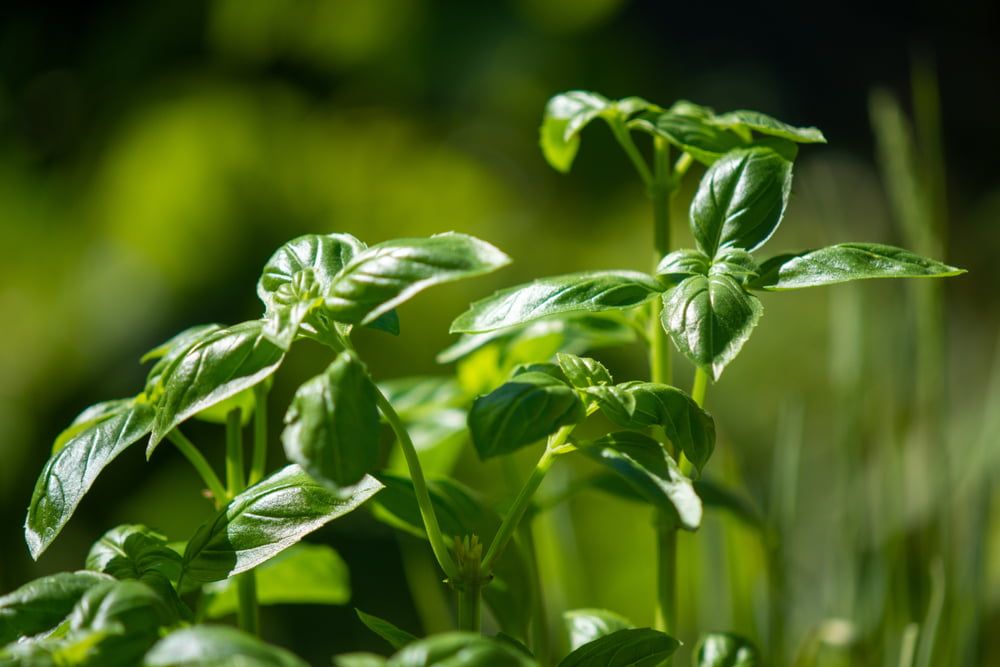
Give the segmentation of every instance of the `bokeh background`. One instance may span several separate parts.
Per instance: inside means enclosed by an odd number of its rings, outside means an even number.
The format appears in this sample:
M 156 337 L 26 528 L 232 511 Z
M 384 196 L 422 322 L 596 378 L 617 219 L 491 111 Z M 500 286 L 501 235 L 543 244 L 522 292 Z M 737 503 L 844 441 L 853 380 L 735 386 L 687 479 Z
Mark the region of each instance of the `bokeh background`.
M 749 108 L 824 130 L 830 145 L 804 147 L 797 165 L 793 204 L 770 248 L 778 252 L 846 240 L 882 241 L 922 249 L 970 272 L 937 288 L 880 282 L 764 297 L 766 315 L 750 343 L 708 398 L 721 430 L 711 474 L 734 487 L 763 516 L 765 537 L 726 513 L 713 513 L 697 536 L 681 536 L 681 637 L 690 644 L 697 630 L 734 630 L 753 638 L 785 664 L 896 665 L 910 648 L 929 665 L 987 665 L 1000 663 L 1000 503 L 992 488 L 1000 465 L 1000 374 L 997 359 L 1000 230 L 999 7 L 989 0 L 871 5 L 766 3 L 740 7 L 627 0 L 520 0 L 489 2 L 410 0 L 227 0 L 142 3 L 108 0 L 79 4 L 21 3 L 2 9 L 0 52 L 0 590 L 8 591 L 35 575 L 80 567 L 90 543 L 115 523 L 138 521 L 183 539 L 211 512 L 178 454 L 163 447 L 149 466 L 135 447 L 108 469 L 52 550 L 33 564 L 20 536 L 24 509 L 53 437 L 84 407 L 100 399 L 133 395 L 145 376 L 137 357 L 176 331 L 204 321 L 236 322 L 260 315 L 253 289 L 262 263 L 282 241 L 305 232 L 348 231 L 368 242 L 454 230 L 485 238 L 507 251 L 516 263 L 496 275 L 438 289 L 401 307 L 402 337 L 365 333 L 359 342 L 377 378 L 451 372 L 433 359 L 450 341 L 447 324 L 470 301 L 494 289 L 543 275 L 593 268 L 648 268 L 649 204 L 626 160 L 600 123 L 588 130 L 573 173 L 563 177 L 546 166 L 537 147 L 537 127 L 548 96 L 571 88 L 595 89 L 613 98 L 635 94 L 665 105 L 682 97 L 720 109 Z M 653 539 L 648 510 L 607 495 L 586 491 L 542 516 L 535 525 L 552 624 L 565 607 L 608 607 L 646 625 L 652 622 Z M 352 603 L 342 607 L 302 607 L 265 612 L 266 636 L 323 665 L 334 650 L 385 649 L 354 617 L 353 605 L 420 633 L 422 621 L 401 570 L 401 551 L 416 548 L 361 512 L 316 534 L 337 547 L 351 569 Z M 327 360 L 318 347 L 293 355 L 272 391 L 274 435 L 290 393 Z M 467 450 L 458 463 L 457 476 L 502 504 L 511 496 L 500 475 Z M 599 352 L 620 378 L 645 377 L 641 350 Z M 542 491 L 554 494 L 579 471 L 558 465 Z M 221 449 L 222 434 L 209 426 L 191 429 L 208 450 Z M 689 238 L 678 206 L 676 238 Z M 676 381 L 686 387 L 691 373 L 681 364 Z

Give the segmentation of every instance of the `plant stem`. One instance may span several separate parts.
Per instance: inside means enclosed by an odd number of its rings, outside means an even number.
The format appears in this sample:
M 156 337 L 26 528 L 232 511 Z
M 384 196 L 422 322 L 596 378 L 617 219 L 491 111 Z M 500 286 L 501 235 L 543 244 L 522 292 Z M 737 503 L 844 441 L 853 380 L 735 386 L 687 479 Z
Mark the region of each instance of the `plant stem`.
M 704 407 L 706 397 L 708 382 L 708 373 L 699 367 L 695 371 L 694 379 L 691 392 L 692 399 L 697 403 L 699 407 Z
M 482 587 L 482 583 L 477 581 L 464 584 L 459 591 L 458 606 L 458 622 L 459 630 L 470 632 L 480 632 L 481 624 L 481 605 L 480 600 Z
M 240 408 L 235 408 L 227 414 L 226 427 L 226 466 L 228 497 L 230 500 L 247 488 L 244 476 L 241 413 Z M 256 635 L 259 633 L 259 617 L 255 575 L 252 569 L 237 576 L 238 618 L 240 628 L 246 632 Z
M 267 382 L 262 382 L 254 386 L 255 403 L 253 433 L 253 450 L 250 471 L 248 481 L 249 486 L 255 484 L 263 479 L 266 467 L 268 428 L 268 420 L 267 410 L 269 387 Z
M 657 525 L 657 545 L 658 549 L 657 570 L 658 577 L 657 582 L 658 606 L 656 612 L 656 626 L 666 633 L 676 633 L 677 626 L 676 605 L 676 567 L 677 545 L 677 529 L 669 525 Z
M 187 437 L 176 428 L 168 433 L 167 437 L 189 461 L 199 474 L 211 493 L 217 510 L 225 503 L 227 496 L 227 490 L 208 462 L 202 454 Z
M 254 570 L 249 570 L 236 576 L 238 595 L 238 625 L 244 631 L 254 635 L 259 635 L 259 610 L 257 598 L 256 576 Z
M 610 125 L 613 134 L 635 167 L 645 186 L 650 189 L 653 185 L 653 177 L 645 160 L 636 146 L 626 125 L 619 120 L 613 120 Z

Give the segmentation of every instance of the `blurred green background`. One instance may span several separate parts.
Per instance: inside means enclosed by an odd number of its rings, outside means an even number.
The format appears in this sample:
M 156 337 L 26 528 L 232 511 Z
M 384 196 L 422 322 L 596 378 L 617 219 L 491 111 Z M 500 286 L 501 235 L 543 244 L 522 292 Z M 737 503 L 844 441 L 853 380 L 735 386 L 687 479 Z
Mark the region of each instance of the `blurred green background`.
M 909 622 L 936 622 L 934 665 L 1000 664 L 1000 496 L 991 492 L 1000 464 L 1000 374 L 997 364 L 1000 220 L 998 7 L 992 1 L 825 7 L 828 15 L 803 21 L 799 4 L 725 8 L 622 0 L 514 0 L 507 2 L 231 0 L 136 3 L 109 0 L 70 6 L 28 2 L 4 9 L 0 32 L 0 539 L 0 590 L 8 591 L 34 575 L 79 567 L 91 542 L 116 522 L 141 521 L 176 538 L 189 534 L 211 511 L 179 455 L 162 447 L 149 467 L 135 447 L 105 473 L 49 554 L 32 564 L 20 535 L 24 509 L 53 438 L 79 410 L 100 399 L 132 395 L 145 377 L 137 357 L 181 328 L 208 321 L 235 322 L 259 316 L 254 287 L 261 265 L 281 242 L 305 232 L 349 231 L 367 242 L 454 230 L 488 239 L 515 258 L 509 270 L 423 295 L 401 308 L 403 336 L 362 333 L 359 343 L 377 378 L 449 372 L 433 359 L 450 341 L 447 324 L 473 299 L 532 277 L 591 268 L 647 268 L 651 238 L 647 199 L 604 127 L 589 129 L 572 175 L 560 176 L 545 165 L 535 141 L 547 97 L 577 87 L 616 97 L 637 94 L 664 105 L 682 97 L 723 110 L 748 107 L 824 131 L 830 144 L 801 150 L 790 213 L 769 247 L 777 252 L 846 240 L 880 241 L 922 249 L 970 272 L 933 290 L 882 281 L 764 298 L 767 312 L 751 343 L 708 398 L 721 432 L 712 474 L 732 484 L 767 517 L 770 538 L 763 542 L 737 520 L 714 513 L 697 536 L 681 536 L 681 630 L 737 630 L 774 650 L 768 629 L 786 624 L 783 654 L 805 656 L 806 664 L 900 664 Z M 608 606 L 645 625 L 652 622 L 653 541 L 649 511 L 605 495 L 585 492 L 540 519 L 536 528 L 551 615 L 579 606 Z M 421 624 L 400 568 L 400 539 L 359 512 L 316 535 L 337 547 L 350 565 L 354 605 L 418 633 Z M 347 607 L 298 607 L 264 614 L 268 636 L 322 665 L 334 650 L 383 649 Z M 327 360 L 317 347 L 292 355 L 274 389 L 274 433 L 291 392 Z M 509 495 L 496 470 L 464 453 L 458 476 L 502 502 Z M 645 377 L 645 361 L 638 348 L 600 354 L 619 378 Z M 542 491 L 556 493 L 575 470 L 558 465 Z M 213 427 L 191 427 L 197 442 L 223 442 Z M 688 239 L 682 210 L 676 211 L 676 238 Z M 779 619 L 768 609 L 769 592 L 781 599 Z

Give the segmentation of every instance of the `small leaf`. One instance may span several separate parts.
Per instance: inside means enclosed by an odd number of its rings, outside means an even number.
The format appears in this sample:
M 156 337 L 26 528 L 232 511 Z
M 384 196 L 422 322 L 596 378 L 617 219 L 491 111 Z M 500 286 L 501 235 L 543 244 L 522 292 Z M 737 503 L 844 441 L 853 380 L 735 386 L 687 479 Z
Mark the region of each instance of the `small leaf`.
M 366 477 L 356 485 L 335 490 L 316 481 L 297 465 L 289 465 L 238 495 L 212 520 L 203 525 L 188 543 L 184 555 L 183 578 L 196 582 L 217 581 L 260 565 L 323 525 L 355 509 L 380 490 L 383 486 L 372 477 Z
M 622 629 L 585 644 L 573 651 L 560 662 L 558 667 L 655 667 L 672 655 L 680 645 L 677 640 L 663 633 L 647 628 Z
M 549 374 L 535 371 L 520 374 L 490 394 L 476 399 L 469 413 L 468 422 L 474 446 L 482 460 L 502 454 L 509 453 L 554 433 L 563 426 L 581 421 L 585 415 L 584 405 L 574 390 Z
M 705 174 L 692 201 L 690 212 L 691 227 L 699 249 L 712 258 L 720 248 L 735 247 L 753 251 L 768 240 L 781 222 L 790 194 L 792 179 L 792 165 L 775 151 L 761 146 L 730 151 L 712 165 Z
M 820 130 L 814 127 L 797 127 L 789 125 L 763 113 L 747 110 L 735 110 L 714 117 L 711 122 L 716 125 L 723 128 L 743 128 L 767 135 L 780 138 L 799 143 L 826 143 L 826 139 Z
M 349 573 L 347 565 L 335 550 L 328 546 L 301 542 L 292 546 L 254 570 L 258 603 L 262 605 L 307 604 L 340 605 L 348 603 L 351 594 Z M 231 578 L 209 586 L 211 597 L 205 611 L 207 618 L 218 618 L 236 613 L 238 606 L 237 582 Z
M 326 312 L 338 322 L 368 324 L 421 291 L 434 285 L 489 273 L 510 263 L 510 258 L 490 244 L 467 235 L 450 232 L 425 238 L 401 239 L 387 241 L 371 247 L 358 254 L 336 277 L 324 295 Z
M 680 352 L 698 366 L 709 372 L 713 379 L 717 380 L 726 366 L 734 359 L 750 336 L 763 311 L 760 301 L 727 275 L 691 276 L 664 295 L 664 306 L 661 316 L 661 322 Z
M 709 270 L 709 275 L 728 275 L 743 284 L 758 275 L 758 267 L 752 256 L 746 251 L 739 248 L 725 248 L 720 250 L 712 261 Z
M 585 644 L 622 629 L 635 627 L 628 619 L 612 611 L 601 609 L 577 609 L 563 612 L 563 620 L 568 638 L 571 652 Z
M 264 322 L 257 320 L 242 323 L 229 328 L 215 331 L 187 350 L 183 356 L 165 370 L 163 376 L 163 393 L 156 404 L 156 416 L 147 451 L 147 458 L 151 455 L 158 443 L 175 427 L 188 418 L 257 384 L 275 372 L 284 358 L 284 351 L 265 337 L 263 330 Z
M 539 667 L 537 662 L 504 642 L 475 633 L 449 632 L 422 639 L 410 644 L 390 658 L 385 667 L 437 667 L 445 665 L 449 667 Z
M 181 555 L 169 547 L 166 537 L 141 525 L 121 525 L 106 532 L 91 548 L 86 559 L 87 569 L 105 573 L 119 579 L 140 579 L 151 572 L 155 572 L 174 582 L 179 578 L 181 567 Z
M 378 464 L 379 416 L 376 400 L 376 390 L 364 365 L 356 355 L 350 352 L 342 352 L 325 372 L 309 380 L 299 387 L 286 414 L 282 440 L 287 458 L 301 465 L 312 477 L 338 485 L 355 484 Z
M 956 276 L 965 271 L 893 246 L 871 243 L 843 243 L 811 251 L 774 257 L 761 264 L 760 277 L 751 283 L 752 287 L 773 290 L 783 290 L 828 285 L 857 280 L 877 278 L 923 278 Z
M 700 525 L 702 514 L 702 505 L 689 479 L 681 474 L 676 464 L 662 445 L 648 436 L 630 431 L 611 433 L 597 440 L 580 443 L 579 449 L 594 460 L 606 466 L 624 478 L 649 502 L 668 515 L 674 518 L 678 527 L 688 530 L 695 530 Z
M 711 633 L 702 635 L 696 647 L 694 658 L 696 667 L 761 667 L 763 662 L 757 649 L 749 640 L 732 634 L 724 633 Z
M 417 637 L 408 632 L 404 631 L 388 621 L 363 612 L 357 609 L 356 612 L 363 624 L 376 634 L 388 642 L 394 649 L 398 650 L 415 641 L 417 641 Z
M 559 366 L 571 385 L 577 388 L 582 388 L 612 384 L 613 380 L 611 374 L 603 364 L 589 357 L 581 357 L 566 353 L 560 353 L 556 355 Z
M 679 102 L 664 113 L 651 112 L 643 114 L 629 122 L 629 127 L 662 137 L 703 164 L 711 165 L 724 154 L 745 144 L 746 140 L 738 134 L 716 125 L 713 121 L 711 110 L 686 102 Z
M 6 644 L 20 637 L 34 635 L 50 629 L 58 624 L 70 613 L 84 593 L 95 586 L 111 582 L 111 577 L 93 572 L 81 571 L 60 573 L 39 578 L 25 584 L 12 592 L 0 597 L 0 645 Z
M 499 291 L 490 297 L 476 302 L 452 323 L 451 332 L 485 332 L 520 325 L 550 316 L 578 313 L 628 309 L 643 305 L 663 289 L 652 276 L 632 271 L 594 271 L 544 278 L 528 284 Z
M 712 264 L 712 259 L 699 250 L 691 249 L 681 249 L 670 253 L 662 258 L 656 269 L 656 275 L 666 279 L 668 283 L 672 285 L 680 282 L 683 278 L 693 275 L 707 275 Z
M 197 625 L 173 632 L 157 642 L 146 655 L 142 664 L 146 667 L 241 667 L 307 667 L 307 663 L 285 650 L 265 643 L 253 636 L 229 627 L 204 625 Z
M 154 409 L 146 403 L 132 401 L 115 414 L 95 422 L 69 439 L 60 450 L 49 459 L 37 480 L 29 506 L 25 526 L 25 538 L 32 557 L 36 559 L 53 541 L 65 525 L 102 470 L 129 446 L 150 432 L 154 418 Z

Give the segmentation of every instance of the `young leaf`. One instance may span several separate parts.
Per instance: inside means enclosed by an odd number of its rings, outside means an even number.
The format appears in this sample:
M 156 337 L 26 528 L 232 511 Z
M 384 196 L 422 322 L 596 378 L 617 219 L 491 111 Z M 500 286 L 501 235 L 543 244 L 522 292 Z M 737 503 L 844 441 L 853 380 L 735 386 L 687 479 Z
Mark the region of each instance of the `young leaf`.
M 662 258 L 656 269 L 656 274 L 672 285 L 677 283 L 687 276 L 696 275 L 707 275 L 712 265 L 712 259 L 699 250 L 691 249 L 681 249 L 672 252 Z
M 742 284 L 757 276 L 759 268 L 750 253 L 740 248 L 724 248 L 719 251 L 713 260 L 709 269 L 709 275 L 728 275 Z
M 154 418 L 154 409 L 147 403 L 132 401 L 122 406 L 115 414 L 93 423 L 69 439 L 60 450 L 49 459 L 37 480 L 29 506 L 25 526 L 25 538 L 32 557 L 36 559 L 53 541 L 65 525 L 102 470 L 129 446 L 150 432 Z
M 735 247 L 752 251 L 767 241 L 777 228 L 783 216 L 790 194 L 792 178 L 792 164 L 773 150 L 761 146 L 730 151 L 714 163 L 705 174 L 692 201 L 690 212 L 691 227 L 699 249 L 712 258 L 720 248 Z
M 0 598 L 0 646 L 21 637 L 33 635 L 46 631 L 60 623 L 73 609 L 84 593 L 95 586 L 111 582 L 111 577 L 93 572 L 82 571 L 55 574 L 36 579 L 5 595 Z
M 535 442 L 555 432 L 563 426 L 581 421 L 585 415 L 584 405 L 574 390 L 563 382 L 546 373 L 534 371 L 520 374 L 490 394 L 477 398 L 473 404 L 468 417 L 468 423 L 474 446 L 482 460 L 508 453 Z
M 182 578 L 196 582 L 217 581 L 260 565 L 323 525 L 355 509 L 380 490 L 383 486 L 369 475 L 353 486 L 335 490 L 316 481 L 298 466 L 293 463 L 236 496 L 215 518 L 202 526 L 188 543 L 185 551 Z
M 663 290 L 654 278 L 645 274 L 632 271 L 594 271 L 544 278 L 525 285 L 499 291 L 491 296 L 476 302 L 452 323 L 450 332 L 486 332 L 523 324 L 547 317 L 565 314 L 629 309 L 643 304 Z
M 702 514 L 701 502 L 694 490 L 691 481 L 681 474 L 676 464 L 662 445 L 648 436 L 630 431 L 611 433 L 594 441 L 583 442 L 579 446 L 580 450 L 594 460 L 606 466 L 624 478 L 649 502 L 674 519 L 678 527 L 688 530 L 695 530 L 700 525 Z
M 772 290 L 783 290 L 828 285 L 857 280 L 879 278 L 923 278 L 956 276 L 965 271 L 893 246 L 871 243 L 843 243 L 815 250 L 771 258 L 761 265 L 759 278 L 752 281 L 751 287 Z
M 629 127 L 662 137 L 703 164 L 711 165 L 724 154 L 747 143 L 742 136 L 736 133 L 715 125 L 712 121 L 711 111 L 703 107 L 680 101 L 665 113 L 645 113 L 629 122 Z
M 257 600 L 260 605 L 305 604 L 342 605 L 348 602 L 351 594 L 349 573 L 347 565 L 335 550 L 329 546 L 299 542 L 255 569 Z M 238 606 L 237 581 L 232 578 L 207 586 L 210 597 L 204 614 L 209 618 L 218 618 L 236 613 Z
M 571 651 L 578 649 L 583 645 L 622 629 L 634 628 L 634 626 L 628 619 L 612 611 L 601 609 L 577 609 L 563 612 L 563 620 Z
M 556 357 L 560 368 L 570 384 L 577 388 L 582 388 L 612 384 L 613 380 L 611 374 L 603 364 L 589 357 L 581 357 L 566 353 L 558 353 Z
M 147 451 L 148 458 L 159 442 L 175 427 L 189 417 L 256 385 L 275 372 L 282 362 L 285 352 L 264 335 L 262 321 L 257 320 L 242 323 L 226 329 L 215 331 L 187 350 L 183 356 L 163 371 L 163 392 L 156 405 L 156 415 Z
M 105 573 L 119 579 L 140 579 L 150 573 L 157 573 L 174 582 L 179 578 L 181 567 L 181 555 L 169 547 L 166 537 L 141 525 L 121 525 L 106 532 L 92 547 L 86 558 L 87 569 Z
M 659 665 L 675 652 L 680 645 L 677 640 L 663 633 L 647 628 L 629 628 L 620 630 L 598 638 L 575 649 L 559 663 L 558 667 L 653 667 Z
M 713 117 L 710 121 L 718 127 L 751 130 L 763 134 L 784 139 L 798 143 L 826 143 L 826 139 L 820 130 L 814 127 L 797 127 L 789 125 L 763 113 L 747 110 L 736 110 Z
M 144 392 L 150 403 L 156 403 L 163 391 L 163 380 L 169 368 L 174 365 L 193 347 L 216 332 L 223 329 L 222 325 L 214 324 L 193 326 L 177 334 L 169 340 L 146 353 L 141 359 L 142 364 L 155 358 L 156 362 L 152 367 L 147 375 Z
M 761 667 L 763 662 L 757 649 L 749 640 L 729 633 L 710 633 L 702 636 L 696 646 L 694 658 L 696 667 Z
M 71 629 L 124 631 L 125 635 L 146 635 L 154 638 L 159 628 L 173 624 L 178 620 L 168 603 L 149 586 L 142 582 L 133 580 L 111 582 L 90 588 L 81 598 L 68 618 Z
M 709 372 L 713 379 L 717 380 L 726 366 L 735 358 L 755 327 L 763 311 L 760 301 L 728 275 L 691 276 L 664 295 L 664 306 L 661 316 L 661 323 L 679 350 L 695 364 Z
M 390 240 L 371 247 L 358 254 L 336 277 L 324 295 L 326 312 L 338 322 L 368 324 L 421 291 L 434 285 L 489 273 L 510 263 L 509 257 L 490 244 L 467 235 L 450 232 L 425 238 Z
M 338 485 L 355 484 L 378 464 L 379 415 L 376 403 L 376 390 L 361 360 L 352 352 L 342 352 L 324 372 L 299 386 L 286 415 L 282 440 L 286 454 L 290 460 L 299 464 L 315 478 Z
M 356 608 L 356 613 L 363 624 L 380 637 L 387 641 L 394 649 L 398 650 L 413 642 L 417 641 L 417 637 L 408 632 L 399 628 L 390 622 L 372 615 L 367 614 Z
M 538 667 L 538 663 L 507 643 L 475 633 L 457 632 L 450 632 L 431 636 L 411 643 L 390 658 L 386 663 L 386 667 L 433 667 L 447 665 L 451 667 Z
M 307 663 L 285 650 L 265 643 L 253 636 L 229 627 L 202 625 L 197 625 L 176 631 L 159 640 L 147 653 L 143 662 L 144 667 L 251 667 L 307 667 Z

